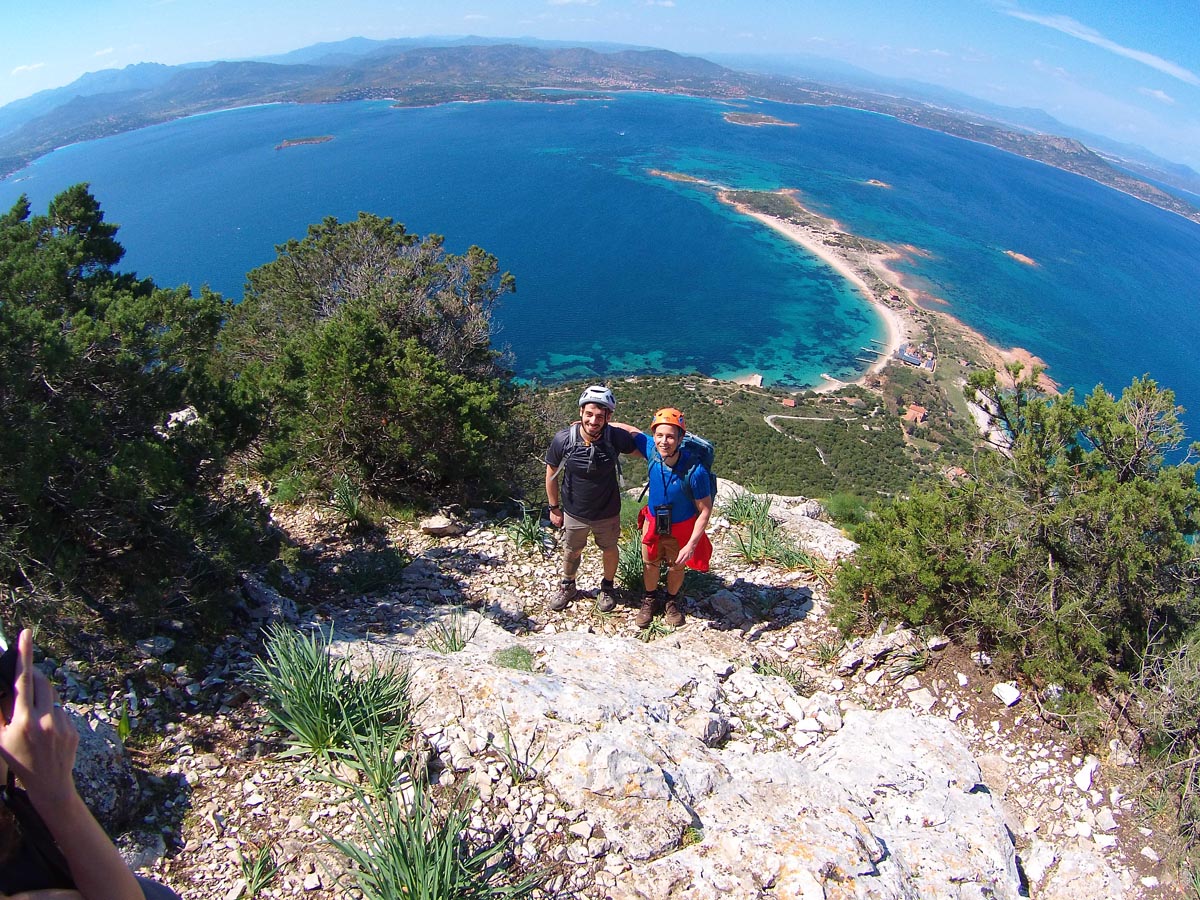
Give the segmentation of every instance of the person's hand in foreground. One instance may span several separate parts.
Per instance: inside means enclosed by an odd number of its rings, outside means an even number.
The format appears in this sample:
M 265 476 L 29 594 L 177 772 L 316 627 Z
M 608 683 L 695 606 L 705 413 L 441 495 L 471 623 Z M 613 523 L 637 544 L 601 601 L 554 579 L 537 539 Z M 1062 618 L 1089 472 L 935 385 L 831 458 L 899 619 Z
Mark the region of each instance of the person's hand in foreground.
M 143 891 L 123 859 L 78 794 L 73 778 L 73 768 L 79 737 L 70 717 L 56 702 L 56 693 L 48 678 L 32 664 L 32 635 L 26 628 L 18 636 L 18 660 L 11 709 L 5 709 L 0 726 L 0 775 L 6 767 L 14 772 L 68 862 L 79 894 L 68 891 L 38 891 L 18 896 L 32 900 L 78 897 L 88 900 L 143 900 Z

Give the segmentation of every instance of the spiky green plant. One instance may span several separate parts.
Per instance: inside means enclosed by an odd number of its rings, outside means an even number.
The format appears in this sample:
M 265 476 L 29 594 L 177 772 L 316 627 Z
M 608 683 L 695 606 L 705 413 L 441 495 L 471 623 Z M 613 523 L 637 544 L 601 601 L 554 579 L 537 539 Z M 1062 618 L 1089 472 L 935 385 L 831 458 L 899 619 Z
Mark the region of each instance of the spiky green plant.
M 734 524 L 744 524 L 761 519 L 769 514 L 770 502 L 769 498 L 757 495 L 749 491 L 743 490 L 735 493 L 721 504 L 719 512 L 727 518 Z
M 616 576 L 616 581 L 619 585 L 627 590 L 635 591 L 643 588 L 643 565 L 641 535 L 639 529 L 635 526 L 625 529 L 618 547 L 618 566 Z
M 470 616 L 459 606 L 453 606 L 447 616 L 439 617 L 432 625 L 426 643 L 428 647 L 438 653 L 447 654 L 459 652 L 466 648 L 477 632 L 481 622 L 479 618 Z
M 758 675 L 782 677 L 797 694 L 806 697 L 812 695 L 816 689 L 816 682 L 801 668 L 792 666 L 785 663 L 766 660 L 760 660 L 753 663 L 753 669 Z
M 820 664 L 825 665 L 829 665 L 839 657 L 844 646 L 844 641 L 834 639 L 818 641 L 814 649 L 815 656 Z
M 342 521 L 354 527 L 362 528 L 371 525 L 362 496 L 361 488 L 345 473 L 339 473 L 332 479 L 330 506 Z
M 275 882 L 280 869 L 275 853 L 275 845 L 271 842 L 265 842 L 257 847 L 249 857 L 239 850 L 237 855 L 241 874 L 246 886 L 244 896 L 252 900 L 258 897 Z
M 538 746 L 538 736 L 536 726 L 527 745 L 522 749 L 512 734 L 510 722 L 501 707 L 500 714 L 501 718 L 499 730 L 500 745 L 493 744 L 503 763 L 511 781 L 515 785 L 534 780 L 538 774 L 537 766 L 546 750 L 545 744 Z
M 530 896 L 539 887 L 540 875 L 534 874 L 513 880 L 506 873 L 511 866 L 508 839 L 482 839 L 473 843 L 467 836 L 469 817 L 462 799 L 439 815 L 422 779 L 412 784 L 411 800 L 406 803 L 402 792 L 391 792 L 385 797 L 372 797 L 356 789 L 360 839 L 356 841 L 326 835 L 326 840 L 353 863 L 355 882 L 366 900 L 492 900 L 496 898 L 520 898 Z
M 331 657 L 328 646 L 332 638 L 332 627 L 327 635 L 319 630 L 305 633 L 278 624 L 268 629 L 263 656 L 254 661 L 253 678 L 265 692 L 268 712 L 273 721 L 289 735 L 289 753 L 304 753 L 325 761 L 350 747 L 350 735 L 368 735 L 375 726 L 386 730 L 410 728 L 413 709 L 408 670 L 402 663 L 390 658 L 386 662 L 372 661 L 366 671 L 356 677 L 347 659 Z
M 644 627 L 639 630 L 637 638 L 645 643 L 649 643 L 659 638 L 672 634 L 675 629 L 665 623 L 661 617 L 655 617 Z
M 520 518 L 515 517 L 504 526 L 504 533 L 518 550 L 536 551 L 544 556 L 550 553 L 557 545 L 554 537 L 543 524 L 539 510 L 529 507 L 522 503 L 520 507 Z

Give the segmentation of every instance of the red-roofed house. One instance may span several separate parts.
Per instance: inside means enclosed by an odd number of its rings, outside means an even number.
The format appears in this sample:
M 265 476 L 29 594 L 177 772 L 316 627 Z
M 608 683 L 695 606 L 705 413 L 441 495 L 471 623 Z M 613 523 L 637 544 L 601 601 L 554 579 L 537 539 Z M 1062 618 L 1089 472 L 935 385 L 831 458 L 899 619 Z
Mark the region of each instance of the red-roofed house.
M 922 423 L 928 418 L 928 410 L 922 406 L 915 404 L 910 404 L 907 410 L 903 416 L 903 420 L 918 424 Z

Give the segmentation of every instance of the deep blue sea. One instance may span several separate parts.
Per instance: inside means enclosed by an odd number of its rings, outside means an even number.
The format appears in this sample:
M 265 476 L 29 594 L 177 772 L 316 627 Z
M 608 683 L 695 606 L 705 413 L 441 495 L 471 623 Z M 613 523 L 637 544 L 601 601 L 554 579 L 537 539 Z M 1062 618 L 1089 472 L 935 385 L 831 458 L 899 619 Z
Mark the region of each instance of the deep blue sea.
M 57 191 L 87 180 L 128 251 L 122 266 L 167 286 L 207 284 L 230 297 L 240 297 L 245 272 L 273 258 L 274 247 L 328 215 L 349 219 L 362 210 L 392 217 L 417 234 L 441 233 L 452 252 L 480 244 L 516 276 L 518 290 L 497 309 L 497 343 L 510 347 L 517 374 L 542 380 L 697 370 L 724 377 L 758 371 L 775 383 L 814 384 L 822 371 L 843 379 L 859 374 L 858 349 L 884 332 L 872 310 L 832 272 L 771 230 L 719 204 L 703 189 L 649 175 L 650 168 L 680 172 L 739 188 L 798 188 L 803 202 L 866 237 L 921 249 L 901 267 L 914 286 L 945 302 L 943 307 L 1003 346 L 1022 346 L 1045 358 L 1059 383 L 1088 390 L 1099 381 L 1116 391 L 1146 372 L 1200 412 L 1200 369 L 1192 363 L 1200 340 L 1200 226 L 1088 181 L 990 148 L 856 110 L 748 103 L 797 127 L 743 127 L 722 120 L 730 106 L 715 101 L 625 93 L 609 100 L 546 104 L 497 102 L 399 110 L 384 102 L 258 107 L 204 115 L 59 150 L 0 183 L 0 203 L 7 209 L 23 191 L 40 211 Z M 329 134 L 333 141 L 275 150 L 283 139 Z M 1005 249 L 1034 258 L 1036 267 L 1014 261 Z

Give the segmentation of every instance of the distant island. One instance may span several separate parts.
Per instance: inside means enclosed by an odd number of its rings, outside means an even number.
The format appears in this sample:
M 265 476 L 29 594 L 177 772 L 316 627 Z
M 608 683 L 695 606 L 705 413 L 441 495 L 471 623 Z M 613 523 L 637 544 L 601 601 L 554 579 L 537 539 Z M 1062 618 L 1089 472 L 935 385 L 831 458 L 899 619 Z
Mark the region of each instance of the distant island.
M 598 51 L 582 47 L 552 49 L 514 44 L 431 46 L 366 41 L 364 50 L 305 57 L 302 64 L 246 61 L 174 66 L 147 64 L 85 75 L 76 83 L 0 107 L 0 177 L 7 176 L 54 149 L 200 113 L 267 103 L 322 103 L 385 99 L 406 107 L 501 99 L 543 102 L 602 96 L 602 92 L 633 90 L 696 96 L 744 103 L 755 98 L 793 104 L 847 107 L 889 115 L 904 122 L 982 143 L 1083 176 L 1200 223 L 1200 209 L 1142 179 L 1120 169 L 1076 139 L 1021 130 L 979 114 L 880 92 L 782 76 L 738 72 L 704 59 L 661 50 Z M 727 120 L 744 125 L 780 125 L 784 120 L 747 112 L 731 112 Z M 1170 184 L 1172 175 L 1140 166 L 1148 177 Z
M 754 113 L 731 112 L 724 114 L 724 118 L 728 123 L 755 127 L 764 126 L 773 126 L 796 127 L 795 123 L 788 122 L 769 115 Z
M 333 140 L 333 135 L 320 135 L 290 139 L 286 139 L 275 146 L 276 151 L 292 147 L 313 144 L 318 144 L 328 142 Z

